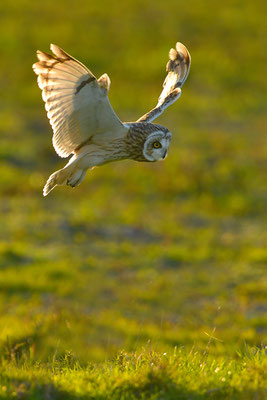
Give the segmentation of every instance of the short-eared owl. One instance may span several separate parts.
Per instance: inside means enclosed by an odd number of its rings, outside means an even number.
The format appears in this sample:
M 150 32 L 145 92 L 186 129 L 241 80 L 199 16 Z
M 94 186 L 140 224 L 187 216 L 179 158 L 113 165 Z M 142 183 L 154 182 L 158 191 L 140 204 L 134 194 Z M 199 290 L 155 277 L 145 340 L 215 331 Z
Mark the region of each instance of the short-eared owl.
M 181 96 L 181 88 L 188 75 L 190 67 L 190 54 L 184 45 L 178 42 L 176 48 L 169 51 L 169 60 L 167 64 L 167 75 L 156 107 L 140 118 L 136 122 L 122 123 L 113 110 L 107 97 L 110 86 L 110 80 L 107 74 L 102 75 L 98 80 L 90 70 L 56 45 L 51 44 L 52 55 L 37 50 L 38 62 L 33 65 L 33 70 L 38 76 L 38 84 L 42 91 L 42 95 L 53 132 L 53 145 L 58 155 L 65 158 L 72 154 L 71 158 L 64 168 L 53 173 L 49 178 L 43 190 L 44 197 L 57 185 L 67 184 L 74 187 L 80 184 L 85 176 L 87 169 L 113 161 L 128 159 L 153 162 L 164 159 L 167 154 L 171 138 L 171 134 L 168 129 L 160 125 L 150 123 L 156 118 L 171 104 Z

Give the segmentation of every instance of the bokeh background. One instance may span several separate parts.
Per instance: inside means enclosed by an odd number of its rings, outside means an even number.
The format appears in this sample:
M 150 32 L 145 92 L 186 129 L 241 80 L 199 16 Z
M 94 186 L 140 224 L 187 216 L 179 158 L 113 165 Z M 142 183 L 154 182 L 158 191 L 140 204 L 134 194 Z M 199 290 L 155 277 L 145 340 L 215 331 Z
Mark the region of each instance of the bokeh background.
M 263 172 L 266 155 L 266 74 L 264 70 L 264 50 L 266 46 L 266 7 L 264 0 L 186 1 L 174 0 L 156 1 L 152 0 L 94 1 L 45 0 L 40 3 L 29 0 L 0 1 L 0 202 L 1 212 L 0 235 L 0 351 L 3 356 L 26 354 L 37 360 L 55 359 L 70 351 L 80 362 L 109 359 L 122 349 L 129 351 L 148 346 L 167 352 L 175 346 L 205 348 L 212 335 L 216 337 L 210 344 L 212 354 L 233 354 L 244 345 L 261 346 L 265 335 L 264 305 L 266 290 L 264 271 L 267 259 L 266 242 L 266 177 Z M 164 79 L 169 48 L 174 46 L 178 40 L 188 47 L 192 57 L 192 68 L 180 99 L 156 121 L 168 127 L 174 135 L 168 158 L 163 162 L 154 164 L 125 161 L 104 166 L 88 173 L 84 183 L 74 190 L 67 187 L 58 188 L 46 198 L 42 198 L 42 188 L 51 172 L 63 166 L 65 161 L 56 156 L 51 143 L 52 133 L 31 66 L 36 61 L 35 50 L 48 51 L 51 42 L 59 45 L 90 68 L 98 77 L 106 71 L 111 78 L 110 102 L 123 121 L 134 121 L 154 106 Z

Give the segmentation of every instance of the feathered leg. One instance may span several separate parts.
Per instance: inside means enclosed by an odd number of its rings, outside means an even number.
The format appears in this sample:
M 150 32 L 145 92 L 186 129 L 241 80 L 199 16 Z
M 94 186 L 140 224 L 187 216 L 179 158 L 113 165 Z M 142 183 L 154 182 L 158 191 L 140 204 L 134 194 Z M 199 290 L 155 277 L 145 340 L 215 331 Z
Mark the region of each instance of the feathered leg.
M 43 191 L 43 195 L 46 196 L 58 185 L 62 185 L 66 183 L 69 176 L 73 171 L 73 168 L 70 168 L 73 166 L 68 166 L 64 168 L 57 171 L 52 174 L 51 174 L 44 187 Z
M 74 188 L 75 187 L 79 185 L 83 180 L 86 174 L 87 170 L 88 169 L 77 169 L 74 173 L 69 176 L 66 183 L 70 186 Z
M 87 168 L 80 168 L 79 163 L 79 159 L 70 160 L 70 161 L 64 168 L 57 171 L 51 174 L 43 190 L 43 195 L 46 196 L 56 187 L 54 186 L 66 184 L 72 187 L 78 186 L 83 180 L 87 172 Z

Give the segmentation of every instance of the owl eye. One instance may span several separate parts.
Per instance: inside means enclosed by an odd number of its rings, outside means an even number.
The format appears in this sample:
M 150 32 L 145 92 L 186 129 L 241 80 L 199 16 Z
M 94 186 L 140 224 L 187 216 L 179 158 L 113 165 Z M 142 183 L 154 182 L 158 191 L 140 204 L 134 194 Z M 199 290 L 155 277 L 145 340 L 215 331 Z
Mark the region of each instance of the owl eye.
M 161 147 L 162 147 L 160 142 L 158 141 L 157 141 L 153 143 L 153 147 L 157 149 Z

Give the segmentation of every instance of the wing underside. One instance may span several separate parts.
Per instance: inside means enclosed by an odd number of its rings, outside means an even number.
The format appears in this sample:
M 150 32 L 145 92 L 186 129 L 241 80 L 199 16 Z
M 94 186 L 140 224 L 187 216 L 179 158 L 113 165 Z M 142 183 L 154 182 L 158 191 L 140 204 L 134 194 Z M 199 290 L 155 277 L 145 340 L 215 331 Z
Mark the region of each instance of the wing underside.
M 126 129 L 113 110 L 109 102 L 107 95 L 110 83 L 108 76 L 105 73 L 98 81 L 89 69 L 55 45 L 51 45 L 52 55 L 37 50 L 38 62 L 33 65 L 34 72 L 38 75 L 38 84 L 42 91 L 42 95 L 49 120 L 53 130 L 53 146 L 60 157 L 67 157 L 91 138 L 95 138 L 110 134 L 114 135 L 119 134 Z

